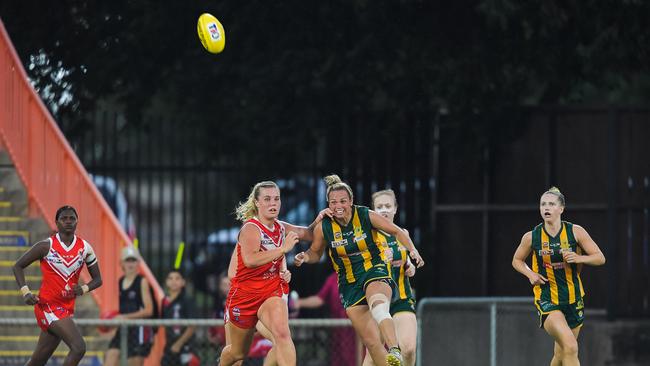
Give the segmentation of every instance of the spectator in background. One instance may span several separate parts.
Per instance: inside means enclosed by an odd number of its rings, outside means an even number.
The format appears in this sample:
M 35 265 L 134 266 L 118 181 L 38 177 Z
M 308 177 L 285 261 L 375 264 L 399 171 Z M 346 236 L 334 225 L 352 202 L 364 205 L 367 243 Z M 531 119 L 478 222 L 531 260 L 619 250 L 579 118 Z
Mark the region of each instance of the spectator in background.
M 114 319 L 143 319 L 150 318 L 154 313 L 154 305 L 148 281 L 138 273 L 140 257 L 136 247 L 129 246 L 123 248 L 121 254 L 121 262 L 124 275 L 119 280 L 119 314 Z M 128 366 L 141 366 L 150 352 L 153 338 L 153 328 L 144 326 L 128 327 L 127 346 Z M 105 357 L 104 366 L 119 366 L 120 350 L 120 329 L 112 339 Z
M 317 294 L 304 298 L 299 298 L 296 303 L 297 308 L 312 309 L 326 306 L 330 318 L 343 319 L 347 318 L 346 312 L 342 305 L 339 292 L 336 272 L 332 272 L 327 278 Z M 330 365 L 356 365 L 356 339 L 354 331 L 350 326 L 346 327 L 334 327 L 330 337 Z
M 166 341 L 162 363 L 163 366 L 189 365 L 192 360 L 196 358 L 192 353 L 192 342 L 195 329 L 195 326 L 168 326 L 164 328 Z M 167 276 L 166 281 L 166 285 L 168 293 L 163 301 L 162 310 L 162 319 L 187 319 L 195 317 L 192 299 L 188 299 L 185 295 L 185 278 L 179 270 L 171 270 Z

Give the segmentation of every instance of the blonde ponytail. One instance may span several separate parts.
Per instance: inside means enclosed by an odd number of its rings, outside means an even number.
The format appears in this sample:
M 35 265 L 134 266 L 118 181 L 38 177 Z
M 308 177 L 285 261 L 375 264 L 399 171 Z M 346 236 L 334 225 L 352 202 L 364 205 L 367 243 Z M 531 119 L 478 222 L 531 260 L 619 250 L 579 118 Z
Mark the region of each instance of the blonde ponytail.
M 258 212 L 255 201 L 259 196 L 261 188 L 276 188 L 279 192 L 279 188 L 275 182 L 271 181 L 264 181 L 258 183 L 254 185 L 246 201 L 239 203 L 235 210 L 236 219 L 243 222 L 257 216 Z
M 330 192 L 335 191 L 342 190 L 346 190 L 349 196 L 350 200 L 353 200 L 353 195 L 351 187 L 346 183 L 342 181 L 338 175 L 333 174 L 325 177 L 323 179 L 327 187 L 326 194 L 328 201 Z

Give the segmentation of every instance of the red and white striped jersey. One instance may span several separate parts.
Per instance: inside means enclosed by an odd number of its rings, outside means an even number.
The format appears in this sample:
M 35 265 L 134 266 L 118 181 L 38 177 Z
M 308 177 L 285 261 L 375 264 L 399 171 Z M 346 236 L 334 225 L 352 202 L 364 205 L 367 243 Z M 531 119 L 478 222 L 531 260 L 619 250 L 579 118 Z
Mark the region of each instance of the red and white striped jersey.
M 233 280 L 233 285 L 242 287 L 247 291 L 253 291 L 266 289 L 278 286 L 281 280 L 279 274 L 285 257 L 283 256 L 268 263 L 254 268 L 247 268 L 244 264 L 241 253 L 241 245 L 239 242 L 236 247 L 238 261 L 236 274 Z M 242 228 L 247 225 L 254 225 L 260 232 L 260 251 L 276 249 L 282 246 L 285 236 L 285 227 L 276 219 L 271 230 L 255 218 L 252 218 L 243 223 Z
M 68 246 L 60 240 L 58 233 L 49 238 L 49 247 L 48 254 L 40 260 L 40 265 L 43 278 L 39 294 L 40 302 L 55 302 L 66 308 L 70 311 L 74 311 L 75 296 L 72 290 L 74 285 L 77 284 L 84 263 L 88 266 L 94 265 L 98 261 L 90 244 L 78 236 L 74 236 L 72 243 Z

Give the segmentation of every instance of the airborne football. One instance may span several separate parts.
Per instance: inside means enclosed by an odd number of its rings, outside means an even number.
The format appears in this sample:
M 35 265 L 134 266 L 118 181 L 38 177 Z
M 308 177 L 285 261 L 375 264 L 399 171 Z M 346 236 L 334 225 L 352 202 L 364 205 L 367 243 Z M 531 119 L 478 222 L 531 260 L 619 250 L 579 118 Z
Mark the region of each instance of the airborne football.
M 204 13 L 199 18 L 197 24 L 197 30 L 198 36 L 204 48 L 209 52 L 215 54 L 222 52 L 225 46 L 225 32 L 221 23 L 212 15 L 208 13 Z

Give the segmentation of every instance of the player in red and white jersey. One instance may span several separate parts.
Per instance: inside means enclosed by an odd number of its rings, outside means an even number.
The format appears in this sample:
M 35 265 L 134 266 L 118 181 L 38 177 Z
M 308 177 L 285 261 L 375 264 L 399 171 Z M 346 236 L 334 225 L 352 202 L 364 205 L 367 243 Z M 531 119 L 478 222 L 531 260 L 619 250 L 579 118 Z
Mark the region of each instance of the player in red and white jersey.
M 274 342 L 271 332 L 258 320 L 255 326 L 257 332 L 252 341 L 248 355 L 248 357 L 254 357 L 251 355 L 262 353 L 264 358 L 264 366 L 273 366 L 277 365 L 276 353 L 272 345 Z M 280 270 L 280 274 L 283 292 L 282 298 L 288 303 L 289 283 L 291 279 L 291 273 L 286 266 L 286 260 L 284 260 Z M 227 272 L 229 287 L 235 277 L 238 264 L 238 257 L 236 247 L 232 253 Z M 229 333 L 225 331 L 225 346 L 231 343 Z M 238 361 L 233 366 L 240 366 L 242 362 Z M 227 322 L 228 318 L 224 316 L 224 321 Z
M 284 366 L 296 366 L 296 354 L 288 324 L 288 308 L 282 297 L 288 291 L 287 284 L 281 279 L 280 272 L 286 265 L 284 255 L 291 250 L 299 240 L 311 241 L 314 223 L 308 227 L 296 226 L 277 220 L 281 206 L 280 191 L 275 182 L 266 181 L 255 184 L 247 200 L 239 205 L 236 210 L 237 218 L 243 222 L 236 247 L 237 269 L 227 298 L 225 311 L 226 329 L 230 343 L 222 351 L 219 365 L 230 366 L 244 358 L 248 352 L 255 330 L 255 326 L 258 320 L 271 332 L 278 364 Z
M 67 366 L 77 365 L 85 354 L 86 346 L 82 336 L 72 320 L 74 310 L 75 298 L 95 289 L 102 284 L 101 274 L 94 251 L 89 243 L 75 235 L 78 219 L 77 211 L 72 206 L 63 206 L 57 210 L 55 217 L 58 232 L 51 237 L 35 244 L 17 260 L 13 268 L 14 274 L 26 304 L 33 305 L 37 322 L 42 331 L 35 350 L 27 365 L 45 365 L 62 339 L 70 350 L 62 365 Z M 39 259 L 42 273 L 42 280 L 39 296 L 33 294 L 25 282 L 24 269 Z M 78 282 L 80 273 L 85 263 L 92 278 L 88 284 L 80 285 Z

